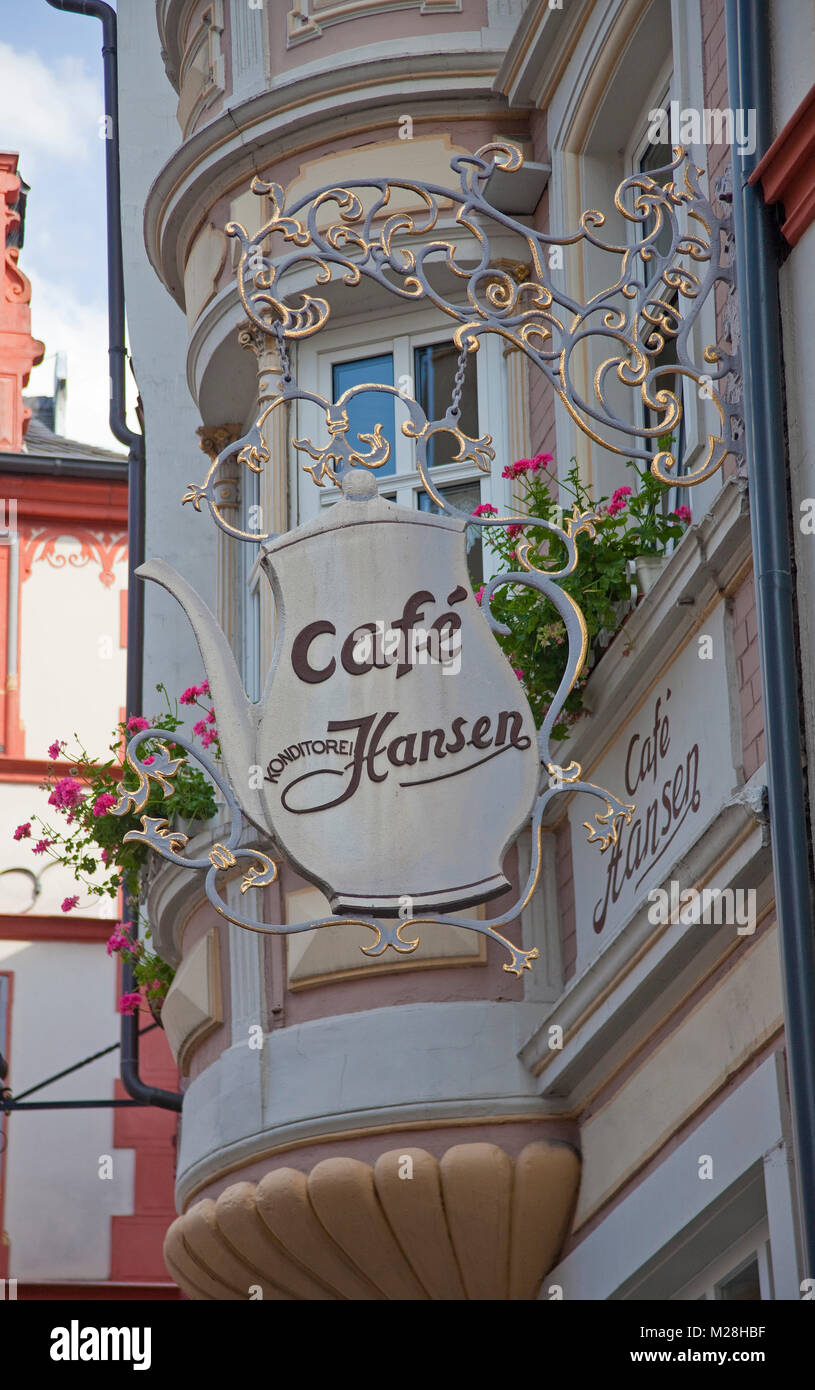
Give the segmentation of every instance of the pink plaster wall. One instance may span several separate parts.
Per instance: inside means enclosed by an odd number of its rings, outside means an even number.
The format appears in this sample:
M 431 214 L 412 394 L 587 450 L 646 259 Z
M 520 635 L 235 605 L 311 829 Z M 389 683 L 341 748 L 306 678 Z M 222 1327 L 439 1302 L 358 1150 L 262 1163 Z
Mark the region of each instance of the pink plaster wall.
M 404 52 L 417 37 L 429 37 L 478 31 L 487 24 L 487 0 L 463 0 L 463 10 L 422 14 L 418 3 L 401 8 L 364 13 L 342 21 L 325 25 L 320 34 L 312 38 L 301 40 L 288 47 L 287 16 L 293 8 L 292 0 L 267 0 L 266 10 L 268 18 L 272 76 L 292 76 L 297 68 L 374 44 L 393 43 L 395 52 Z M 309 10 L 317 10 L 312 0 Z

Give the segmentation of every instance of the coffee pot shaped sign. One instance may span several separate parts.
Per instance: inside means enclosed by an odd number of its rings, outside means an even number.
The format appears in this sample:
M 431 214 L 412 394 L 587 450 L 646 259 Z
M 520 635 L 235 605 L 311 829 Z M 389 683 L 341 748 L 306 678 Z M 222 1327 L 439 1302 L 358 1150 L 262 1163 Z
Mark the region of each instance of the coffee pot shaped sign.
M 449 921 L 494 939 L 510 953 L 504 968 L 519 975 L 539 952 L 513 944 L 500 930 L 517 921 L 539 882 L 543 816 L 553 796 L 583 792 L 600 799 L 603 808 L 584 824 L 590 841 L 605 853 L 636 808 L 583 778 L 579 763 L 558 764 L 550 751 L 551 733 L 586 659 L 587 633 L 580 609 L 561 584 L 578 567 L 577 536 L 594 537 L 595 514 L 575 507 L 564 523 L 490 508 L 466 515 L 436 489 L 430 444 L 440 432 L 454 439 L 453 461 L 488 473 L 496 454 L 489 435 L 471 439 L 461 428 L 462 389 L 468 360 L 488 333 L 512 344 L 545 373 L 579 425 L 597 439 L 584 413 L 630 436 L 632 426 L 606 409 L 598 373 L 599 407 L 588 409 L 571 381 L 570 362 L 599 306 L 595 296 L 581 318 L 548 279 L 546 249 L 552 240 L 494 209 L 486 195 L 492 168 L 516 172 L 524 162 L 515 147 L 495 142 L 470 155 L 453 157 L 459 190 L 383 176 L 307 193 L 289 208 L 281 186 L 255 179 L 252 190 L 268 201 L 269 219 L 252 235 L 235 222 L 225 228 L 242 245 L 237 288 L 252 332 L 260 334 L 277 382 L 252 429 L 220 451 L 202 485 L 191 484 L 183 500 L 202 508 L 228 536 L 261 546 L 260 563 L 274 595 L 276 646 L 260 702 L 248 701 L 227 639 L 199 594 L 163 560 L 153 559 L 136 571 L 177 598 L 194 629 L 209 682 L 224 757 L 220 766 L 178 732 L 171 739 L 197 760 L 220 789 L 230 816 L 222 839 L 197 856 L 185 852 L 188 837 L 145 809 L 156 786 L 167 796 L 183 759 L 169 756 L 164 731 L 148 728 L 129 741 L 122 797 L 112 813 L 141 812 L 141 829 L 126 832 L 178 865 L 206 870 L 206 895 L 223 917 L 256 932 L 298 932 L 345 922 L 363 923 L 376 934 L 368 955 L 415 950 L 411 925 Z M 423 298 L 454 320 L 459 359 L 449 407 L 432 421 L 414 396 L 388 385 L 356 384 L 334 401 L 296 385 L 287 344 L 317 332 L 330 317 L 331 303 L 302 285 L 326 286 L 337 273 L 348 287 L 367 279 L 411 302 Z M 303 466 L 318 486 L 336 485 L 336 500 L 313 521 L 279 536 L 243 532 L 225 517 L 222 466 L 234 461 L 259 474 L 270 461 L 269 432 L 293 403 L 323 420 L 329 442 L 290 441 L 314 461 Z M 648 408 L 661 413 L 631 457 L 648 458 L 657 477 L 670 482 L 674 456 L 662 449 L 651 461 L 651 440 L 671 432 L 682 410 L 671 391 L 656 389 L 663 336 L 654 330 L 642 348 L 641 312 L 652 324 L 650 279 L 634 283 L 630 248 L 606 295 L 606 329 L 614 338 L 619 381 L 640 388 Z M 492 594 L 502 585 L 532 587 L 559 612 L 568 642 L 564 672 L 539 731 L 519 680 L 492 634 L 510 632 L 491 613 Z M 685 188 L 648 180 L 646 218 L 641 178 L 633 181 L 638 257 L 649 267 L 662 223 L 672 227 L 671 261 L 712 260 L 703 287 L 686 268 L 678 290 L 694 303 L 731 272 L 679 228 L 678 207 L 696 206 L 715 246 L 724 227 L 686 171 Z M 392 450 L 381 423 L 369 434 L 352 432 L 357 395 L 377 392 L 413 444 L 418 478 L 437 514 L 405 509 L 380 496 L 375 476 Z M 302 924 L 271 923 L 249 911 L 254 892 L 273 881 L 283 858 L 327 895 L 331 914 Z M 466 529 L 514 526 L 518 569 L 490 577 L 476 600 L 466 566 Z M 531 826 L 532 865 L 514 903 L 486 920 L 461 912 L 507 891 L 502 861 L 524 825 Z M 491 253 L 486 227 L 496 222 L 527 245 L 529 264 L 518 274 Z M 689 486 L 710 475 L 735 446 L 723 411 L 722 434 L 710 437 L 705 466 L 682 476 Z M 450 206 L 471 240 L 466 258 L 433 228 Z M 240 909 L 226 902 L 219 885 L 242 868 Z M 587 215 L 569 242 L 592 242 L 599 214 Z M 418 202 L 425 214 L 391 212 L 393 192 Z M 736 361 L 716 348 L 717 376 Z M 526 533 L 549 539 L 541 554 Z M 679 149 L 665 175 L 687 160 Z M 661 332 L 678 331 L 663 315 Z
M 182 576 L 159 558 L 144 564 L 136 573 L 164 587 L 182 606 L 197 638 L 216 713 L 225 773 L 177 733 L 172 739 L 193 753 L 221 789 L 232 813 L 232 831 L 202 859 L 184 858 L 185 837 L 162 821 L 143 817 L 143 829 L 124 838 L 144 840 L 173 862 L 208 869 L 207 892 L 214 906 L 228 919 L 255 930 L 289 932 L 342 922 L 364 923 L 377 934 L 367 954 L 414 951 L 419 939 L 402 935 L 409 924 L 447 921 L 444 915 L 489 900 L 510 888 L 502 868 L 507 850 L 531 817 L 533 848 L 530 875 L 518 901 L 497 917 L 454 920 L 503 944 L 511 958 L 504 968 L 519 974 L 539 952 L 516 947 L 499 929 L 516 919 L 539 880 L 541 817 L 551 797 L 564 789 L 589 791 L 606 803 L 588 837 L 605 849 L 632 810 L 595 785 L 581 781 L 576 763 L 563 770 L 548 759 L 548 734 L 574 676 L 569 669 L 540 735 L 521 684 L 489 629 L 503 630 L 489 612 L 489 599 L 501 582 L 529 583 L 557 602 L 572 637 L 581 635 L 573 602 L 544 573 L 499 574 L 485 586 L 479 606 L 467 573 L 465 532 L 470 518 L 411 511 L 382 498 L 370 472 L 350 468 L 340 477 L 341 496 L 315 521 L 280 536 L 262 550 L 261 566 L 273 590 L 277 632 L 273 661 L 261 700 L 253 705 L 245 694 L 232 651 L 212 612 Z M 332 916 L 293 925 L 272 925 L 231 908 L 218 891 L 218 874 L 250 860 L 240 888 L 262 887 L 276 877 L 275 857 L 283 857 L 329 898 Z M 124 792 L 117 812 L 145 805 L 151 780 L 168 790 L 179 763 L 155 744 L 160 731 L 147 729 L 130 740 L 127 760 L 140 779 L 137 790 Z M 569 664 L 575 670 L 585 644 L 580 640 Z M 262 836 L 247 836 L 240 812 Z M 573 559 L 574 537 L 560 533 Z M 151 749 L 151 764 L 138 755 L 143 744 Z

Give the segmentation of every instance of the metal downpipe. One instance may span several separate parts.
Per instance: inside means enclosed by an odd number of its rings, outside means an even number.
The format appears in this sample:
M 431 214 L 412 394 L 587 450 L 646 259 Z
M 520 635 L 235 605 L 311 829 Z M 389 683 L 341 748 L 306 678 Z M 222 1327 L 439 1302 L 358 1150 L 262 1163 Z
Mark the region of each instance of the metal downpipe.
M 778 231 L 759 188 L 747 185 L 751 171 L 772 142 L 768 7 L 765 0 L 725 0 L 730 100 L 736 110 L 756 110 L 757 148 L 751 156 L 733 148 L 734 191 L 733 210 L 741 316 L 747 458 L 765 725 L 767 772 L 788 1065 L 805 1278 L 815 1274 L 815 936 L 813 932 L 812 871 L 798 693 L 799 660 L 797 647 L 788 496 L 788 468 L 783 409 L 782 343 L 778 283 Z

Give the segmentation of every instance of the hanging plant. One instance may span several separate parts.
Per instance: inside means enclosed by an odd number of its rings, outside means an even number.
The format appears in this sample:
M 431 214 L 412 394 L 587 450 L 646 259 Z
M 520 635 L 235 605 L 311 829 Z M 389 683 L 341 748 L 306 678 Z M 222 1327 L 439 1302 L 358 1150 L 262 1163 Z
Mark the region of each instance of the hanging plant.
M 562 479 L 551 473 L 552 454 L 540 454 L 508 465 L 502 474 L 517 483 L 525 513 L 562 525 L 558 497 L 564 495 L 582 511 L 596 511 L 595 540 L 581 532 L 576 539 L 578 561 L 575 571 L 559 584 L 581 608 L 595 655 L 603 639 L 615 635 L 633 606 L 631 576 L 640 556 L 663 558 L 671 544 L 682 538 L 691 518 L 687 506 L 669 513 L 664 509 L 668 489 L 650 473 L 629 462 L 633 484 L 618 487 L 610 497 L 593 498 L 591 490 L 580 481 L 576 461 Z M 522 682 L 537 724 L 541 725 L 563 675 L 569 640 L 560 614 L 537 590 L 524 586 L 505 585 L 494 593 L 490 604 L 493 615 L 511 629 L 508 636 L 496 636 Z M 511 524 L 488 532 L 487 542 L 499 561 L 498 572 L 504 573 L 519 569 L 516 551 L 518 537 L 525 536 L 551 566 L 565 562 L 564 546 L 544 529 Z M 584 713 L 583 694 L 588 675 L 585 669 L 565 702 L 563 716 L 551 735 L 557 741 L 568 737 L 575 722 Z M 497 511 L 486 503 L 477 509 L 480 516 Z M 659 440 L 660 448 L 669 447 L 669 438 Z M 483 587 L 475 594 L 480 603 Z
M 108 750 L 114 755 L 103 762 L 91 756 L 74 734 L 75 747 L 57 738 L 47 750 L 50 761 L 70 764 L 67 776 L 52 772 L 41 785 L 55 814 L 53 824 L 36 814 L 15 828 L 14 840 L 33 840 L 32 853 L 69 868 L 84 897 L 117 899 L 121 888 L 125 888 L 142 924 L 141 939 L 130 936 L 130 922 L 117 927 L 108 944 L 108 951 L 132 958 L 139 992 L 121 997 L 121 1012 L 133 1012 L 141 999 L 157 1013 L 173 978 L 173 969 L 146 945 L 151 933 L 140 904 L 145 892 L 145 872 L 149 863 L 149 850 L 143 842 L 124 841 L 128 830 L 142 830 L 142 816 L 166 818 L 185 826 L 210 820 L 218 811 L 213 786 L 204 773 L 184 762 L 173 781 L 172 793 L 165 798 L 160 790 L 152 791 L 142 810 L 115 817 L 106 813 L 120 800 L 121 788 L 136 788 L 139 778 L 124 761 L 123 751 L 132 735 L 150 727 L 164 730 L 169 736 L 165 744 L 171 757 L 186 757 L 186 751 L 172 742 L 171 735 L 184 724 L 177 705 L 198 706 L 203 716 L 194 726 L 193 733 L 220 758 L 220 745 L 213 711 L 201 698 L 210 696 L 207 681 L 187 688 L 172 705 L 166 687 L 160 683 L 155 689 L 165 697 L 166 709 L 150 720 L 138 715 L 117 724 Z M 66 896 L 61 905 L 63 913 L 75 911 L 80 903 L 80 892 Z M 145 762 L 151 762 L 160 745 L 158 739 L 144 743 Z

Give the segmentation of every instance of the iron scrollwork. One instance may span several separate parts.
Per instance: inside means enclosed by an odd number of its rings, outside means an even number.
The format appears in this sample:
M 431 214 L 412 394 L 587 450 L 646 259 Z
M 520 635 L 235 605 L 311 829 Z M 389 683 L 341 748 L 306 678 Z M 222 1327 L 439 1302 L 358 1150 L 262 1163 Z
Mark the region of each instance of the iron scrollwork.
M 543 372 L 565 409 L 584 434 L 614 453 L 644 461 L 662 482 L 694 486 L 715 474 L 727 456 L 742 457 L 740 405 L 725 383 L 739 380 L 739 356 L 729 343 L 708 342 L 701 366 L 693 360 L 693 334 L 718 285 L 733 293 L 729 216 L 724 196 L 715 205 L 702 189 L 700 170 L 680 146 L 664 168 L 631 176 L 620 185 L 613 201 L 624 226 L 636 232 L 630 241 L 603 240 L 606 218 L 599 210 L 584 211 L 577 229 L 566 236 L 540 232 L 496 209 L 487 199 L 487 180 L 495 167 L 515 173 L 524 161 L 515 146 L 495 142 L 451 161 L 458 188 L 395 178 L 371 178 L 320 188 L 288 206 L 278 183 L 253 180 L 253 192 L 269 200 L 270 216 L 253 236 L 235 221 L 225 229 L 241 243 L 238 290 L 251 329 L 277 341 L 279 382 L 250 431 L 221 449 L 201 485 L 191 483 L 183 499 L 199 511 L 205 502 L 217 526 L 231 537 L 256 544 L 275 540 L 274 532 L 245 532 L 227 518 L 222 467 L 235 460 L 257 474 L 271 461 L 267 433 L 274 413 L 302 400 L 323 415 L 329 441 L 291 440 L 316 485 L 340 484 L 351 469 L 375 472 L 387 463 L 391 448 L 381 425 L 351 440 L 349 409 L 358 393 L 378 391 L 404 407 L 403 434 L 413 440 L 421 483 L 440 512 L 475 526 L 535 528 L 548 534 L 550 555 L 542 555 L 527 537 L 516 545 L 519 570 L 490 578 L 482 594 L 482 610 L 493 631 L 507 632 L 491 613 L 490 602 L 499 585 L 530 585 L 557 608 L 567 629 L 568 655 L 560 685 L 539 733 L 540 784 L 531 820 L 533 851 L 530 873 L 518 899 L 504 914 L 489 920 L 431 915 L 391 923 L 365 916 L 323 918 L 293 925 L 272 925 L 229 907 L 218 888 L 219 874 L 240 872 L 240 861 L 250 860 L 241 880 L 241 892 L 273 882 L 278 868 L 269 856 L 241 845 L 242 815 L 232 792 L 214 764 L 176 733 L 172 739 L 195 756 L 225 796 L 231 819 L 226 837 L 202 858 L 184 858 L 185 839 L 164 822 L 143 818 L 143 830 L 128 833 L 179 866 L 207 869 L 206 892 L 220 915 L 253 931 L 290 933 L 349 921 L 369 927 L 377 937 L 364 953 L 379 957 L 388 947 L 407 955 L 419 944 L 402 933 L 423 923 L 453 923 L 494 939 L 511 953 L 506 969 L 519 976 L 538 952 L 521 950 L 498 930 L 514 921 L 533 895 L 540 873 L 542 818 L 554 795 L 581 791 L 600 799 L 604 808 L 585 824 L 589 842 L 606 852 L 636 808 L 584 779 L 579 764 L 558 765 L 549 747 L 552 730 L 587 657 L 587 629 L 580 608 L 560 584 L 577 567 L 577 535 L 594 536 L 595 513 L 574 511 L 561 527 L 540 518 L 512 514 L 477 517 L 464 513 L 440 493 L 429 467 L 429 444 L 442 431 L 455 440 L 455 457 L 489 473 L 497 452 L 489 433 L 472 439 L 460 427 L 461 386 L 467 362 L 487 334 L 496 334 Z M 329 297 L 291 284 L 303 274 L 318 289 L 338 279 L 352 287 L 368 277 L 403 301 L 424 301 L 454 321 L 459 364 L 453 398 L 443 417 L 430 421 L 416 398 L 392 386 L 354 385 L 335 402 L 298 386 L 289 361 L 288 345 L 318 333 L 331 316 Z M 719 422 L 696 465 L 654 444 L 676 430 L 683 409 L 676 393 L 661 382 L 666 376 L 688 378 L 712 403 Z M 592 248 L 615 259 L 612 282 L 581 303 L 552 275 L 553 248 Z M 140 780 L 136 791 L 124 792 L 118 813 L 145 803 L 151 779 L 168 791 L 176 769 L 165 755 L 148 765 L 138 757 L 138 744 L 161 733 L 149 729 L 130 740 L 126 758 Z M 527 270 L 522 276 L 491 256 L 489 226 L 518 240 Z M 619 415 L 610 403 L 622 386 L 640 397 L 645 425 Z M 607 345 L 587 393 L 578 386 L 588 342 Z M 668 345 L 673 347 L 671 364 L 659 360 Z M 415 209 L 389 211 L 408 199 Z

